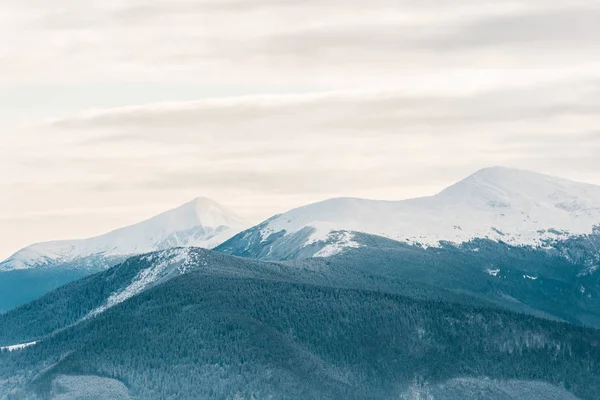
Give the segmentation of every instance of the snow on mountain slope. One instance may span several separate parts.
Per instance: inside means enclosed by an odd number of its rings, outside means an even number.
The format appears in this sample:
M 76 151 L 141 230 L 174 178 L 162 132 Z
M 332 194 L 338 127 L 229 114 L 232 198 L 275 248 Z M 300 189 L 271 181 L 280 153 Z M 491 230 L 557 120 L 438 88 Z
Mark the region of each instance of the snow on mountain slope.
M 600 225 L 600 187 L 561 179 L 526 171 L 497 167 L 481 170 L 434 196 L 400 201 L 382 201 L 347 198 L 332 199 L 298 208 L 270 219 L 257 227 L 242 233 L 220 247 L 230 254 L 236 254 L 259 244 L 270 246 L 268 254 L 263 252 L 264 259 L 275 249 L 282 254 L 283 242 L 293 240 L 295 246 L 307 247 L 318 243 L 312 255 L 318 256 L 338 254 L 343 248 L 358 246 L 347 233 L 340 236 L 340 232 L 361 232 L 381 236 L 400 241 L 427 246 L 436 246 L 442 241 L 461 243 L 476 238 L 486 238 L 511 244 L 540 246 L 547 240 L 565 239 L 569 236 L 592 233 L 595 227 Z M 292 254 L 289 248 L 284 254 Z
M 145 257 L 145 261 L 149 262 L 148 268 L 141 270 L 126 287 L 124 287 L 109 296 L 104 304 L 90 312 L 84 319 L 95 316 L 124 301 L 139 294 L 169 277 L 169 275 L 186 273 L 190 269 L 202 265 L 206 266 L 207 262 L 200 259 L 201 254 L 195 253 L 190 253 L 190 248 L 174 248 L 162 252 L 152 253 Z
M 181 206 L 134 225 L 122 228 L 94 238 L 78 240 L 57 241 L 34 244 L 19 251 L 0 264 L 0 271 L 31 268 L 41 266 L 50 266 L 59 263 L 72 263 L 80 260 L 99 257 L 104 258 L 126 256 L 176 247 L 185 247 L 192 246 L 206 248 L 213 248 L 249 226 L 244 219 L 216 202 L 205 198 L 197 198 Z
M 34 345 L 38 342 L 33 342 L 19 344 L 8 346 L 0 347 L 0 351 L 2 350 L 6 350 L 10 352 L 18 350 L 21 350 Z

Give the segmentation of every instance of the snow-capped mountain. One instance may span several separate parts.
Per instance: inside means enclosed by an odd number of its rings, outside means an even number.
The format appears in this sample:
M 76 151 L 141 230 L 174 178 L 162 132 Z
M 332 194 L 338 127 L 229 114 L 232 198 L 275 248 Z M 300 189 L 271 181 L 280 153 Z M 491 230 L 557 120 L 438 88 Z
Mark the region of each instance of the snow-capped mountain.
M 176 247 L 185 247 L 192 246 L 206 248 L 213 248 L 249 226 L 243 218 L 219 204 L 207 198 L 197 198 L 181 206 L 134 225 L 118 229 L 100 236 L 87 239 L 56 241 L 34 244 L 19 251 L 0 264 L 0 271 L 16 270 L 61 264 L 77 264 L 80 260 L 83 266 L 94 266 L 90 264 L 104 263 L 108 260 L 119 260 L 127 256 Z
M 238 235 L 222 245 L 218 250 L 237 255 L 247 255 L 267 259 L 276 259 L 334 255 L 349 247 L 357 247 L 361 244 L 353 240 L 353 231 L 381 236 L 398 241 L 436 247 L 441 241 L 463 243 L 480 237 L 515 245 L 541 246 L 548 241 L 562 240 L 575 235 L 591 234 L 600 223 L 600 187 L 521 170 L 496 167 L 481 170 L 434 196 L 400 201 L 382 201 L 347 198 L 332 199 L 298 208 L 274 217 L 255 227 Z

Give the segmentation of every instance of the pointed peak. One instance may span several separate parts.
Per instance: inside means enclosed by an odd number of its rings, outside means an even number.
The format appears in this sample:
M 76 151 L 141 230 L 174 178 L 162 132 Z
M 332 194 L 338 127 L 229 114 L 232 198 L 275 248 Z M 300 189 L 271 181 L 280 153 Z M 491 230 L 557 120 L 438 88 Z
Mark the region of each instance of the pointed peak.
M 218 207 L 219 208 L 226 208 L 214 200 L 206 197 L 197 197 L 184 203 L 175 209 L 189 209 Z
M 220 205 L 217 202 L 209 198 L 200 196 L 193 199 L 187 203 L 185 204 L 205 205 L 211 204 L 214 205 Z
M 497 173 L 507 172 L 514 171 L 520 171 L 520 170 L 513 168 L 506 167 L 504 166 L 496 165 L 494 166 L 486 167 L 479 170 L 474 173 L 475 174 Z
M 213 248 L 249 226 L 249 222 L 224 206 L 206 197 L 197 197 L 177 207 L 135 224 L 114 230 L 100 236 L 85 239 L 38 243 L 18 251 L 5 262 L 0 264 L 0 271 L 13 269 L 28 268 L 41 265 L 65 262 L 94 255 L 115 256 L 138 254 L 171 247 L 184 247 L 191 246 L 207 248 Z
M 226 207 L 215 201 L 211 199 L 204 197 L 197 197 L 183 204 L 180 208 L 185 209 L 191 209 L 195 211 L 200 213 L 204 211 L 215 210 L 222 210 L 229 211 Z
M 447 201 L 463 201 L 473 206 L 478 202 L 490 204 L 519 204 L 523 207 L 529 207 L 533 204 L 559 204 L 567 202 L 577 202 L 594 201 L 600 193 L 600 187 L 593 185 L 581 183 L 531 171 L 502 167 L 491 167 L 480 170 L 442 191 L 438 196 L 443 198 Z
M 521 175 L 539 176 L 541 177 L 545 175 L 525 170 L 500 166 L 494 166 L 488 167 L 478 170 L 469 177 L 480 177 L 491 178 L 495 177 L 508 176 L 515 177 Z
M 464 179 L 460 181 L 454 186 L 459 185 L 485 183 L 498 185 L 509 184 L 509 185 L 533 183 L 539 184 L 551 182 L 569 182 L 569 181 L 559 178 L 531 171 L 519 169 L 500 166 L 494 166 L 481 169 Z
M 200 225 L 209 227 L 230 226 L 245 226 L 249 225 L 245 219 L 221 204 L 211 199 L 204 197 L 197 197 L 170 211 L 170 213 L 176 214 L 191 221 L 193 220 Z

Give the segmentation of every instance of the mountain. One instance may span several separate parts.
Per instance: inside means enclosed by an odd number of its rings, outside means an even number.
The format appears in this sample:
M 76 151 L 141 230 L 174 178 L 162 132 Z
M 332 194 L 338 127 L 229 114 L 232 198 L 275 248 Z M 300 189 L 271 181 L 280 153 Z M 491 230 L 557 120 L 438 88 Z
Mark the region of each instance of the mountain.
M 179 276 L 195 271 L 201 275 L 244 278 L 254 278 L 278 282 L 289 282 L 325 286 L 330 286 L 334 281 L 336 287 L 365 289 L 409 296 L 414 298 L 482 305 L 492 304 L 426 284 L 412 283 L 383 276 L 379 280 L 368 279 L 373 273 L 368 266 L 366 270 L 358 266 L 354 267 L 347 263 L 332 264 L 321 259 L 293 262 L 267 262 L 230 256 L 199 248 L 188 247 L 170 249 L 131 257 L 114 267 L 67 284 L 0 316 L 0 348 L 26 343 L 42 341 L 45 337 L 96 316 L 131 298 Z
M 478 172 L 437 195 L 428 198 L 391 202 L 351 199 L 334 199 L 293 210 L 238 234 L 212 250 L 190 247 L 190 240 L 183 240 L 184 247 L 169 247 L 131 256 L 105 251 L 98 258 L 123 257 L 115 266 L 69 283 L 0 316 L 0 400 L 89 399 L 287 399 L 308 398 L 331 399 L 551 400 L 595 400 L 600 390 L 600 277 L 599 191 L 597 187 L 518 170 L 492 168 Z M 74 257 L 75 262 L 3 272 L 0 276 L 0 292 L 18 290 L 23 274 L 40 274 L 44 281 L 67 279 L 54 273 L 92 271 L 80 266 L 83 259 Z
M 204 198 L 197 198 L 181 206 L 134 225 L 126 227 L 90 239 L 58 241 L 34 244 L 19 251 L 0 264 L 0 312 L 26 302 L 60 285 L 117 264 L 132 255 L 182 246 L 192 246 L 206 248 L 213 248 L 249 226 L 243 218 L 214 201 Z
M 408 282 L 413 286 L 418 284 L 467 296 L 500 308 L 579 325 L 600 328 L 600 274 L 596 273 L 600 263 L 600 235 L 591 235 L 571 238 L 550 249 L 525 246 L 515 246 L 486 239 L 478 239 L 458 245 L 443 242 L 440 246 L 425 248 L 362 233 L 355 233 L 355 239 L 362 244 L 359 248 L 348 249 L 339 255 L 325 258 L 312 258 L 290 262 L 296 264 L 316 265 L 315 260 L 321 260 L 329 274 L 336 270 L 336 276 L 331 275 L 332 280 L 342 280 L 354 275 L 366 282 L 379 282 L 378 290 L 390 291 L 397 282 Z
M 106 258 L 127 256 L 180 246 L 192 246 L 206 248 L 213 248 L 249 226 L 245 220 L 223 206 L 207 198 L 197 198 L 179 207 L 167 211 L 145 221 L 109 232 L 100 236 L 87 239 L 58 241 L 33 244 L 19 251 L 0 264 L 1 271 L 50 266 L 57 264 L 73 263 L 87 258 L 100 256 Z
M 600 187 L 566 180 L 521 170 L 496 167 L 481 170 L 434 196 L 400 201 L 382 201 L 347 198 L 332 199 L 298 208 L 272 218 L 255 227 L 241 233 L 219 246 L 218 250 L 229 254 L 266 259 L 283 259 L 330 256 L 361 245 L 355 238 L 354 232 L 366 233 L 420 246 L 438 246 L 445 241 L 458 244 L 477 239 L 488 239 L 513 245 L 541 247 L 576 236 L 593 234 L 600 225 Z
M 600 188 L 524 171 L 502 168 L 489 168 L 478 172 L 432 197 L 394 202 L 353 199 L 333 199 L 299 208 L 272 218 L 259 225 L 239 234 L 215 249 L 226 254 L 266 260 L 307 260 L 322 259 L 328 270 L 345 271 L 369 281 L 421 284 L 469 296 L 501 308 L 600 329 L 600 212 Z
M 376 270 L 370 279 L 360 267 L 318 258 L 282 263 L 272 263 L 233 257 L 206 250 L 185 247 L 136 256 L 117 266 L 68 284 L 0 317 L 0 398 L 23 400 L 92 398 L 97 399 L 166 399 L 228 398 L 411 399 L 517 399 L 594 400 L 600 390 L 600 361 L 599 331 L 480 305 L 476 299 L 458 298 L 456 302 L 424 287 L 409 286 Z

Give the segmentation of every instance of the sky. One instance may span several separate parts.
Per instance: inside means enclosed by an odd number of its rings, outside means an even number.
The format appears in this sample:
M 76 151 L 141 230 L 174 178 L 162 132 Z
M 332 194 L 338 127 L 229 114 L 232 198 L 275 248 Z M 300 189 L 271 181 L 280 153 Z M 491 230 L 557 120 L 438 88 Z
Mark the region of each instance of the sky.
M 307 203 L 342 196 L 382 199 L 401 199 L 433 194 L 481 168 L 497 165 L 526 169 L 600 185 L 600 3 L 594 0 L 370 0 L 313 0 L 3 0 L 0 9 L 0 260 L 32 242 L 88 237 L 153 216 L 199 196 L 211 197 L 254 222 Z

